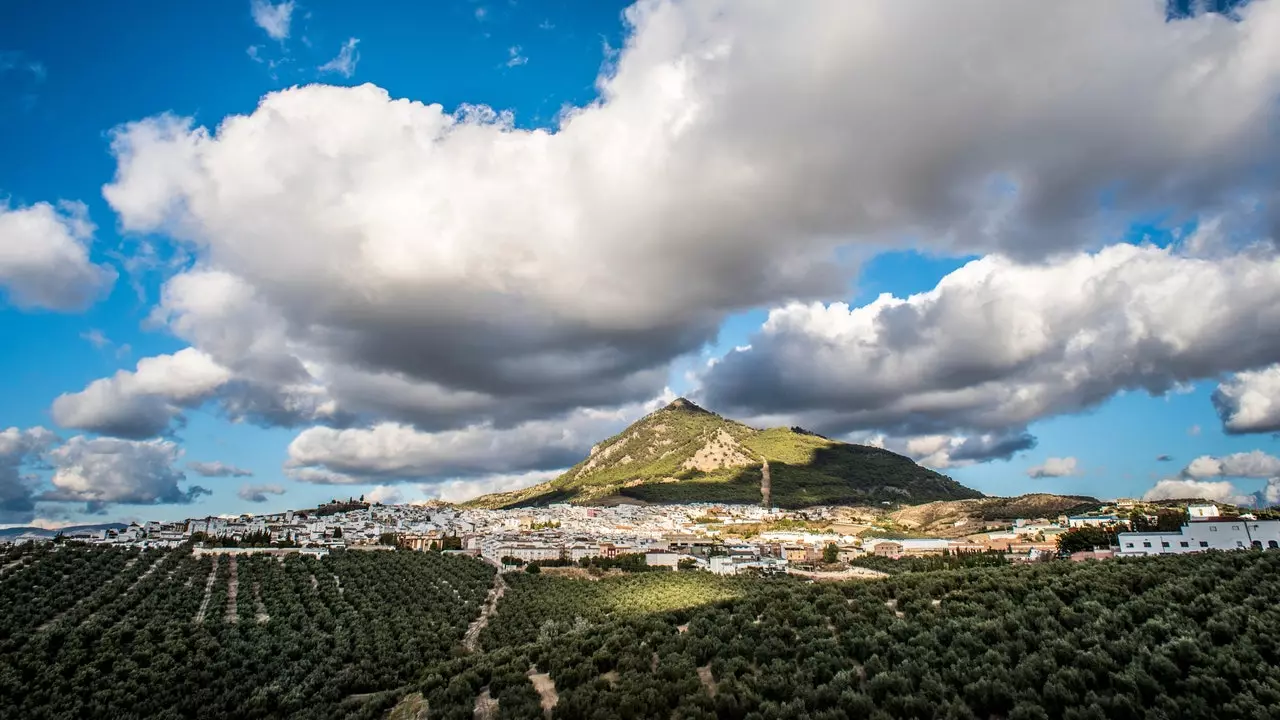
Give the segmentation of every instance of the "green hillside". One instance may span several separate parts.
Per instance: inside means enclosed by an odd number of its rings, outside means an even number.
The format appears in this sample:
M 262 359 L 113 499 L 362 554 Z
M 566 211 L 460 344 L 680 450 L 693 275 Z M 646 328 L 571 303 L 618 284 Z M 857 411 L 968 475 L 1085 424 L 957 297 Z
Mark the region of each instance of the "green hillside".
M 766 488 L 773 506 L 791 508 L 828 504 L 866 504 L 884 501 L 918 503 L 983 497 L 979 493 L 902 456 L 883 449 L 835 441 L 793 427 L 758 430 L 712 413 L 682 398 L 641 419 L 617 435 L 594 446 L 587 458 L 554 480 L 519 491 L 481 497 L 466 504 L 472 507 L 498 508 L 543 505 L 554 503 L 605 504 L 631 500 L 655 503 L 722 502 L 751 504 L 764 502 Z

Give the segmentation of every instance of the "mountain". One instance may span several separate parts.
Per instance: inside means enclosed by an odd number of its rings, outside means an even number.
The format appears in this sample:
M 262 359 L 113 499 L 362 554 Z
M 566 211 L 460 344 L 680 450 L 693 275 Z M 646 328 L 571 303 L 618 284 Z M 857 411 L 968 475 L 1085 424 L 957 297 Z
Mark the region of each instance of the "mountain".
M 901 508 L 891 513 L 890 518 L 893 522 L 910 531 L 934 535 L 960 536 L 974 532 L 975 527 L 980 528 L 986 522 L 1010 522 L 1018 518 L 1054 518 L 1096 510 L 1103 505 L 1102 501 L 1089 496 L 1071 496 L 1037 493 L 1011 497 L 990 497 L 950 501 L 942 501 Z
M 80 531 L 119 530 L 125 529 L 128 525 L 121 523 L 107 523 L 105 524 L 72 526 L 54 529 L 49 529 L 29 526 L 4 528 L 0 530 L 0 537 L 15 537 L 27 534 L 50 538 L 55 537 L 58 533 L 69 534 Z
M 552 481 L 518 491 L 485 496 L 464 504 L 470 507 L 499 508 L 545 505 L 553 503 L 606 504 L 629 501 L 656 503 L 720 502 L 748 504 L 766 502 L 778 507 L 792 508 L 829 504 L 869 504 L 883 501 L 919 503 L 984 497 L 980 494 L 903 456 L 878 448 L 835 441 L 796 427 L 759 430 L 708 411 L 681 397 L 592 448 L 588 457 Z

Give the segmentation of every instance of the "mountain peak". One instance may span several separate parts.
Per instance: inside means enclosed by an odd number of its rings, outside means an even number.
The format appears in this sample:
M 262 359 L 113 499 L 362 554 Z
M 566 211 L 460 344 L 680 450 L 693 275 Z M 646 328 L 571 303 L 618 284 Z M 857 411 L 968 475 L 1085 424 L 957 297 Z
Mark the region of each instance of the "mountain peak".
M 663 408 L 665 410 L 674 410 L 690 412 L 699 412 L 708 413 L 708 411 L 684 397 L 678 397 Z

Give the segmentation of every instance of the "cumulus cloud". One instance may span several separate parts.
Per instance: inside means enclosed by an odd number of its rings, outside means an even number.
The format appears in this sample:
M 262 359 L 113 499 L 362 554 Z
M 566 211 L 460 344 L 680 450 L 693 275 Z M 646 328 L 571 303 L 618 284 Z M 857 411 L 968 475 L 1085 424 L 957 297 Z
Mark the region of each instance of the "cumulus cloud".
M 135 439 L 147 438 L 164 432 L 184 408 L 196 407 L 208 400 L 231 379 L 230 371 L 214 362 L 207 354 L 188 348 L 171 355 L 162 355 L 139 360 L 134 371 L 119 371 L 113 377 L 96 380 L 80 392 L 64 394 L 55 399 L 52 408 L 53 419 L 61 426 Z
M 908 457 L 925 466 L 938 470 L 963 467 L 996 460 L 1008 460 L 1018 453 L 1033 448 L 1038 440 L 1024 430 L 1005 433 L 993 433 L 964 436 L 939 434 L 904 437 L 873 436 L 865 442 L 876 447 L 881 447 Z
M 34 492 L 32 479 L 23 475 L 22 470 L 25 464 L 38 461 L 45 452 L 58 441 L 57 435 L 42 427 L 26 429 L 11 427 L 0 432 L 0 524 L 23 523 L 31 521 L 35 516 Z
M 204 129 L 189 119 L 164 116 L 124 125 L 113 134 L 117 176 L 103 191 L 127 232 L 168 234 L 197 254 L 196 265 L 168 282 L 158 318 L 246 382 L 244 406 L 293 420 L 320 406 L 431 431 L 491 424 L 498 430 L 584 406 L 605 407 L 640 401 L 661 391 L 671 359 L 702 348 L 728 313 L 793 300 L 826 300 L 844 294 L 859 252 L 835 252 L 841 246 L 881 247 L 911 239 L 940 250 L 1035 259 L 1097 242 L 1098 233 L 1136 212 L 1177 207 L 1200 213 L 1255 191 L 1251 169 L 1275 160 L 1277 139 L 1272 131 L 1280 67 L 1271 39 L 1280 29 L 1280 3 L 1260 1 L 1241 9 L 1241 23 L 1206 15 L 1169 24 L 1159 3 L 968 3 L 963 6 L 899 0 L 786 4 L 729 0 L 695 3 L 645 1 L 628 10 L 629 39 L 599 84 L 599 100 L 565 112 L 553 129 L 521 129 L 510 115 L 479 106 L 444 107 L 392 97 L 377 87 L 299 87 L 265 96 L 257 110 Z M 984 375 L 982 335 L 969 335 L 956 346 L 961 357 L 926 391 L 944 404 L 966 406 L 958 389 L 970 374 Z M 1035 389 L 995 404 L 1035 416 Z M 1086 389 L 1089 397 L 1111 391 L 1105 381 Z M 929 425 L 889 412 L 903 427 Z M 287 384 L 310 393 L 280 393 Z
M 320 73 L 336 73 L 348 79 L 353 75 L 360 57 L 359 53 L 356 49 L 359 42 L 359 38 L 349 38 L 340 49 L 339 54 L 332 59 L 317 68 Z
M 174 466 L 184 452 L 174 442 L 165 440 L 134 441 L 111 438 L 87 438 L 77 435 L 62 445 L 47 452 L 46 456 L 53 468 L 52 489 L 38 496 L 40 500 L 85 502 L 90 511 L 98 511 L 110 503 L 149 504 L 189 503 L 210 491 L 195 484 L 183 490 L 178 485 L 186 476 Z
M 249 502 L 258 503 L 263 503 L 268 501 L 267 495 L 282 495 L 286 493 L 285 489 L 278 485 L 272 484 L 257 485 L 245 484 L 237 492 L 238 497 Z
M 1071 476 L 1078 474 L 1077 461 L 1076 457 L 1066 457 L 1062 458 L 1048 457 L 1043 464 L 1029 468 L 1027 472 L 1028 477 L 1035 478 L 1051 478 Z
M 218 461 L 208 462 L 193 461 L 187 464 L 188 469 L 203 477 L 209 478 L 214 477 L 252 477 L 254 472 Z
M 378 503 L 386 505 L 392 505 L 404 503 L 404 496 L 400 488 L 388 485 L 380 485 L 375 487 L 364 495 L 367 502 L 374 503 Z
M 1268 454 L 1260 450 L 1237 453 L 1224 456 L 1200 456 L 1191 461 L 1182 472 L 1185 477 L 1199 479 L 1211 477 L 1268 478 L 1280 476 L 1280 458 Z
M 1224 430 L 1231 434 L 1274 432 L 1280 431 L 1280 364 L 1274 364 L 1262 369 L 1237 373 L 1226 381 L 1218 385 L 1213 395 L 1213 401 L 1222 420 Z
M 463 479 L 457 478 L 419 486 L 423 493 L 428 497 L 448 502 L 461 502 L 487 494 L 515 491 L 552 480 L 569 468 L 565 467 L 551 470 L 533 471 L 517 473 L 503 473 Z
M 268 0 L 251 0 L 250 10 L 254 23 L 263 30 L 274 40 L 281 41 L 289 38 L 292 15 L 294 8 L 294 0 L 287 0 L 274 5 Z
M 12 207 L 7 200 L 0 200 L 0 289 L 4 290 L 12 304 L 22 308 L 41 308 L 66 312 L 83 310 L 110 290 L 118 275 L 110 266 L 91 263 L 89 247 L 96 227 L 89 219 L 87 207 L 80 202 L 62 202 L 57 207 L 45 202 L 23 207 Z
M 747 348 L 732 351 L 702 374 L 702 396 L 710 405 L 738 415 L 790 415 L 806 426 L 834 432 L 878 428 L 899 434 L 951 432 L 958 428 L 991 432 L 1021 427 L 1044 417 L 1088 409 L 1126 389 L 1161 394 L 1189 381 L 1267 363 L 1280 353 L 1280 257 L 1246 252 L 1211 260 L 1184 256 L 1171 249 L 1125 244 L 1031 264 L 995 254 L 972 262 L 944 277 L 933 290 L 903 299 L 885 295 L 862 307 L 794 303 L 772 311 Z
M 646 403 L 609 410 L 582 409 L 550 420 L 527 421 L 508 428 L 476 425 L 457 430 L 423 432 L 398 423 L 380 423 L 368 428 L 336 429 L 316 426 L 303 431 L 289 446 L 286 466 L 293 479 L 322 484 L 351 484 L 376 479 L 391 481 L 422 481 L 455 479 L 466 476 L 499 475 L 531 469 L 544 470 L 569 466 L 581 459 L 599 439 L 614 434 L 645 413 L 656 409 L 671 398 L 667 395 Z
M 1144 494 L 1143 500 L 1202 499 L 1236 505 L 1252 505 L 1256 499 L 1253 495 L 1245 494 L 1229 481 L 1206 481 L 1182 478 L 1162 479 Z

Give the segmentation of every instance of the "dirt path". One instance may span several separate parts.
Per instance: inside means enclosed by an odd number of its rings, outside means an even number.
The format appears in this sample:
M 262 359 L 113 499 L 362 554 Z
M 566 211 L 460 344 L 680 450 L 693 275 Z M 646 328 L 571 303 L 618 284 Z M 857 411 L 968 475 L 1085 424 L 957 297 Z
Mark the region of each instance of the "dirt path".
M 485 604 L 479 616 L 468 628 L 463 640 L 463 645 L 467 652 L 476 652 L 479 648 L 479 637 L 482 630 L 488 623 L 507 587 L 503 579 L 501 569 L 494 576 L 494 584 L 490 590 Z
M 492 720 L 498 717 L 498 701 L 493 699 L 487 686 L 482 689 L 475 702 L 473 714 L 476 720 Z
M 697 668 L 698 677 L 704 686 L 709 697 L 714 698 L 717 692 L 716 683 L 712 673 L 710 664 Z
M 550 718 L 552 710 L 558 702 L 558 694 L 556 690 L 554 682 L 547 673 L 540 673 L 536 672 L 536 667 L 532 667 L 529 672 L 529 677 L 540 697 L 541 701 L 541 706 L 546 716 Z
M 846 570 L 834 572 L 826 572 L 808 571 L 791 568 L 787 568 L 787 573 L 816 580 L 839 581 L 853 579 L 880 579 L 890 577 L 887 573 L 866 568 L 854 567 Z
M 6 573 L 13 568 L 22 564 L 26 558 L 24 557 L 13 561 L 3 566 L 0 570 L 0 576 L 2 576 Z
M 256 615 L 255 619 L 258 624 L 267 623 L 270 619 L 270 615 L 266 612 L 266 608 L 261 598 L 260 589 L 259 584 L 255 583 L 253 586 L 253 597 L 255 604 Z
M 771 508 L 771 478 L 769 465 L 767 459 L 762 462 L 761 477 L 761 483 L 762 505 L 765 509 Z
M 224 617 L 226 622 L 233 624 L 238 622 L 238 610 L 237 605 L 238 587 L 237 564 L 236 555 L 232 554 L 229 559 L 229 573 L 228 584 L 227 607 Z
M 203 623 L 211 597 L 212 589 L 216 581 L 216 579 L 219 557 L 215 555 L 212 562 L 212 566 L 209 573 L 204 591 L 204 596 L 198 612 L 194 619 L 194 623 L 199 624 Z

